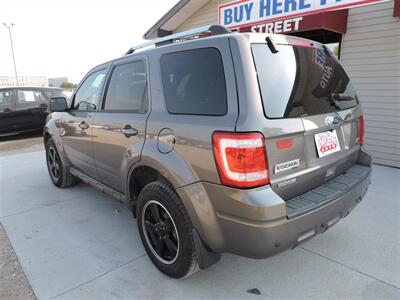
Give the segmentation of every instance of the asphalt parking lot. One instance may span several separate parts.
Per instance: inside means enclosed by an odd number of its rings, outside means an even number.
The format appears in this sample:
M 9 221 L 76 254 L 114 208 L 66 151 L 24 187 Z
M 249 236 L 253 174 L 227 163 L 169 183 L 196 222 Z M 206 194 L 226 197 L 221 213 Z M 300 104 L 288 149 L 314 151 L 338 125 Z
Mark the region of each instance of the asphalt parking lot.
M 251 260 L 232 255 L 224 255 L 219 263 L 186 279 L 174 280 L 162 275 L 150 262 L 141 243 L 135 221 L 128 210 L 115 200 L 84 184 L 65 189 L 56 189 L 48 178 L 43 151 L 0 157 L 0 221 L 3 225 L 36 296 L 40 299 L 149 299 L 172 298 L 178 299 L 201 298 L 223 299 L 262 298 L 367 299 L 400 299 L 400 175 L 400 170 L 381 166 L 374 166 L 372 184 L 366 197 L 350 215 L 325 233 L 295 249 L 265 260 Z M 259 296 L 245 292 L 256 287 L 261 292 Z

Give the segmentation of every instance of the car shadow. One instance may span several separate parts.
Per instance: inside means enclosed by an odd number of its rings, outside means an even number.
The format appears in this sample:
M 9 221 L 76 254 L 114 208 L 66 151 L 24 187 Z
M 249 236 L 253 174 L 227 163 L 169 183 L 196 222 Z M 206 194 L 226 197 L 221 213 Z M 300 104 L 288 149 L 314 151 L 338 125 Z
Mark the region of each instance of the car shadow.
M 43 133 L 42 132 L 41 130 L 37 130 L 39 131 L 35 131 L 26 133 L 17 134 L 13 135 L 0 136 L 0 142 L 13 141 L 21 140 L 25 139 L 41 137 Z

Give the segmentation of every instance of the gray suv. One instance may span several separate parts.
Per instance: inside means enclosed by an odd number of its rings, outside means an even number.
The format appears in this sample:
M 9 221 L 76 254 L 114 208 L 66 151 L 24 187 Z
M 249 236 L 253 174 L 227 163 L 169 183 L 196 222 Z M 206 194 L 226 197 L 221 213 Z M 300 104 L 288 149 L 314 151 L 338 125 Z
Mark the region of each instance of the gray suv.
M 162 38 L 131 49 L 122 57 L 95 67 L 86 75 L 73 95 L 71 106 L 61 97 L 52 99 L 44 133 L 48 169 L 52 182 L 59 187 L 72 186 L 79 179 L 127 204 L 135 216 L 143 244 L 150 258 L 160 271 L 172 277 L 180 278 L 213 265 L 224 251 L 252 258 L 264 258 L 294 247 L 326 230 L 348 214 L 363 198 L 370 182 L 372 159 L 364 150 L 364 124 L 362 111 L 350 80 L 340 63 L 327 47 L 315 42 L 290 36 L 231 32 L 223 27 L 214 25 Z

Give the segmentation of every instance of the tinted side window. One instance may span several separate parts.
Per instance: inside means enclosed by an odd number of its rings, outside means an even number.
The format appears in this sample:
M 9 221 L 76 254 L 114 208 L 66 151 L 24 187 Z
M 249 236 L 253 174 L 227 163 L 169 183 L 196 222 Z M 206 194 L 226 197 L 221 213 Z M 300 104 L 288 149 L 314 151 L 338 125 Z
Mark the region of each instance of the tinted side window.
M 104 109 L 109 110 L 127 110 L 139 113 L 146 113 L 148 104 L 147 89 L 147 83 L 145 65 L 144 61 L 139 61 L 131 63 L 116 66 L 113 71 L 107 92 Z
M 0 91 L 0 106 L 10 105 L 12 101 L 12 90 L 2 90 L 4 91 Z
M 51 99 L 52 97 L 59 96 L 63 97 L 64 95 L 62 94 L 62 90 L 58 90 L 57 89 L 53 90 L 44 90 L 43 92 L 47 99 Z
M 22 104 L 25 103 L 30 103 L 35 102 L 46 101 L 47 99 L 43 93 L 41 91 L 37 90 L 18 90 L 18 103 Z
M 204 48 L 173 53 L 163 55 L 161 59 L 161 69 L 164 94 L 167 108 L 170 113 L 181 114 L 214 115 L 225 115 L 227 112 L 227 99 L 224 73 L 222 59 L 220 52 L 215 48 Z
M 95 72 L 88 76 L 78 90 L 75 95 L 74 102 L 74 108 L 80 110 L 96 110 L 99 104 L 103 85 L 107 72 L 107 70 L 106 69 Z

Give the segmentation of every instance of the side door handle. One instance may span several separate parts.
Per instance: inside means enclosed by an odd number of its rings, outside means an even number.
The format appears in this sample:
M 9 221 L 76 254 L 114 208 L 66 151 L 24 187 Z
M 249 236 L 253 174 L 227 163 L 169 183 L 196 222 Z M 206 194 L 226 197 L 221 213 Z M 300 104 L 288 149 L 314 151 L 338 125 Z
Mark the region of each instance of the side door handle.
M 87 130 L 89 127 L 89 125 L 84 121 L 82 121 L 79 126 L 82 130 Z
M 137 129 L 131 127 L 130 125 L 126 125 L 125 127 L 121 129 L 121 133 L 125 135 L 125 137 L 130 138 L 128 137 L 134 136 L 138 134 L 138 130 L 135 130 Z

